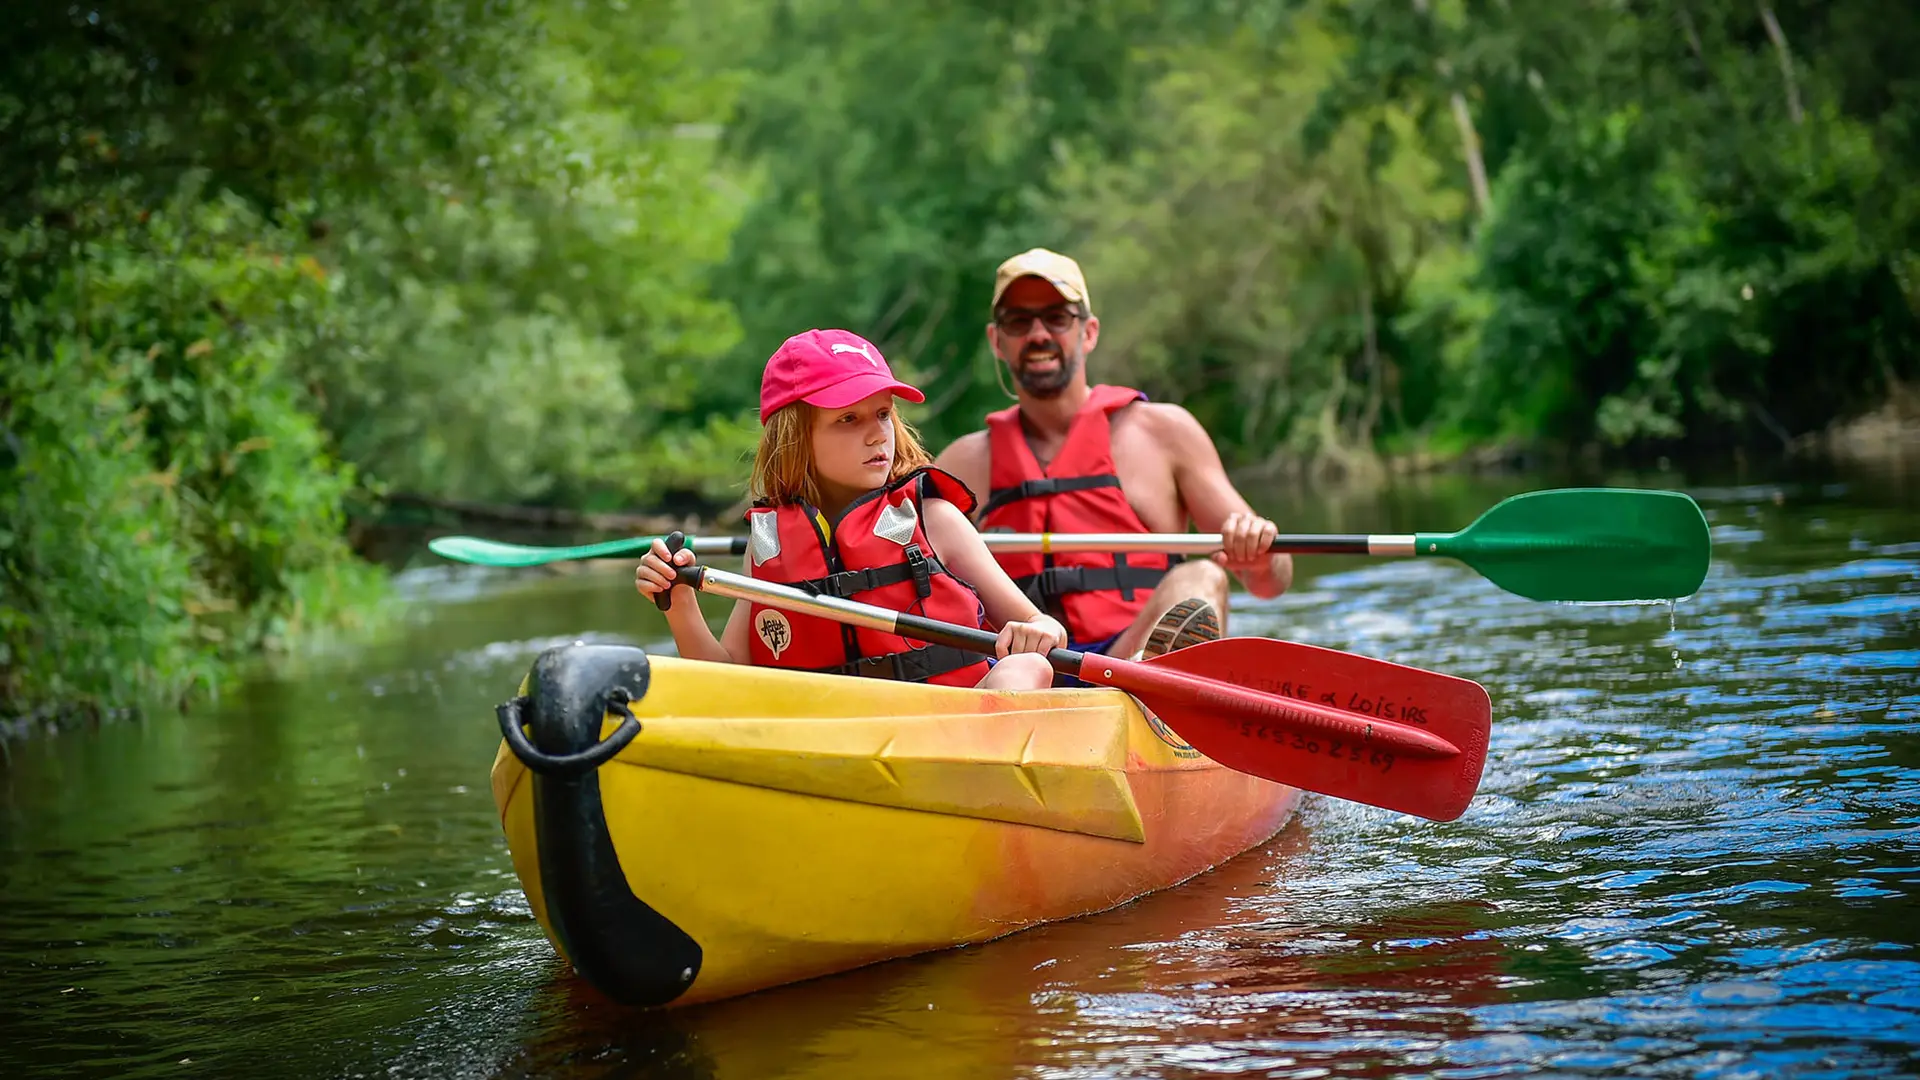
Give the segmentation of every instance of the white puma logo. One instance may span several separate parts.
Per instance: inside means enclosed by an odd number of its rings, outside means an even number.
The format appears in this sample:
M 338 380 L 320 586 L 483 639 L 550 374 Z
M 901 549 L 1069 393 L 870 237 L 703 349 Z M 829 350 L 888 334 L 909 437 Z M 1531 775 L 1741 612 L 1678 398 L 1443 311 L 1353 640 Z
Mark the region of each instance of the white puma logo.
M 834 354 L 847 353 L 856 353 L 867 358 L 870 364 L 878 369 L 880 362 L 870 354 L 865 346 L 859 346 L 842 343 L 833 343 L 830 347 L 830 352 Z

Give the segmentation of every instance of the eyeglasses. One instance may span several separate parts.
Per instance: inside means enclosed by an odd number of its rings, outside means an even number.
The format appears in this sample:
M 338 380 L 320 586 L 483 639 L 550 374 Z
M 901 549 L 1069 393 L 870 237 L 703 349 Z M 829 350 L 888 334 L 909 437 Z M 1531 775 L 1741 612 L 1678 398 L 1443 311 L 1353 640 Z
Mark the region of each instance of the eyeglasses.
M 1070 329 L 1084 315 L 1079 307 L 1072 305 L 1062 305 L 1037 311 L 1029 309 L 1002 309 L 994 314 L 994 323 L 1001 333 L 1016 337 L 1028 336 L 1037 318 L 1050 334 L 1060 334 Z

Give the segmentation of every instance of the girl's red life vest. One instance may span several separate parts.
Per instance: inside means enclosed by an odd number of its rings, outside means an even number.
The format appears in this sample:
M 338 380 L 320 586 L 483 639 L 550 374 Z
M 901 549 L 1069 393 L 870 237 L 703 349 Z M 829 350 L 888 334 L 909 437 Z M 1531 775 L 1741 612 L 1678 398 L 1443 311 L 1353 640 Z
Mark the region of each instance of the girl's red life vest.
M 1017 405 L 989 415 L 990 491 L 981 523 L 982 531 L 1075 533 L 1088 532 L 1145 533 L 1149 531 L 1128 502 L 1117 478 L 1111 451 L 1111 413 L 1146 396 L 1131 388 L 1096 384 L 1072 422 L 1062 448 L 1045 469 L 1040 466 L 1022 430 Z M 1094 644 L 1115 636 L 1131 625 L 1172 563 L 1165 553 L 997 553 L 996 560 L 1037 605 L 1062 620 L 1073 643 Z
M 970 627 L 984 626 L 984 610 L 976 591 L 942 566 L 921 521 L 921 507 L 928 498 L 944 498 L 970 514 L 976 501 L 962 481 L 928 466 L 857 499 L 833 522 L 804 502 L 748 510 L 749 538 L 746 567 L 753 578 L 787 584 L 817 595 L 834 596 Z M 750 656 L 752 664 L 972 687 L 990 668 L 981 654 L 913 641 L 901 636 L 753 603 L 750 608 Z

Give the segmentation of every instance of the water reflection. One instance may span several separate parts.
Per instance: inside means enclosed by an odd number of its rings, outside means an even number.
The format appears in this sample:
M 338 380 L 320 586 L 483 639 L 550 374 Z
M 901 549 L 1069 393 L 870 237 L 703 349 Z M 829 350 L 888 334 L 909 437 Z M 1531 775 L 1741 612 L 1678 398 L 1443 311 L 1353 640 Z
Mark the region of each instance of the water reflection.
M 1426 905 L 1338 928 L 1278 917 L 1267 899 L 1278 879 L 1300 873 L 1315 847 L 1310 829 L 1295 826 L 1260 852 L 1175 891 L 1151 897 L 1120 911 L 1023 934 L 984 946 L 898 962 L 683 1013 L 649 1016 L 609 1005 L 577 980 L 556 984 L 536 1004 L 523 1028 L 523 1054 L 502 1076 L 536 1076 L 594 1061 L 619 1061 L 645 1069 L 598 1074 L 714 1077 L 886 1075 L 901 1062 L 912 1062 L 915 1076 L 1104 1075 L 1152 1064 L 1154 1075 L 1196 1053 L 1228 1052 L 1238 1057 L 1277 1040 L 1355 1075 L 1382 1075 L 1389 1061 L 1370 1040 L 1329 1040 L 1363 1014 L 1397 1029 L 1391 1042 L 1444 1042 L 1470 1032 L 1473 1021 L 1460 1005 L 1505 1002 L 1510 947 L 1488 932 L 1490 910 L 1482 903 Z

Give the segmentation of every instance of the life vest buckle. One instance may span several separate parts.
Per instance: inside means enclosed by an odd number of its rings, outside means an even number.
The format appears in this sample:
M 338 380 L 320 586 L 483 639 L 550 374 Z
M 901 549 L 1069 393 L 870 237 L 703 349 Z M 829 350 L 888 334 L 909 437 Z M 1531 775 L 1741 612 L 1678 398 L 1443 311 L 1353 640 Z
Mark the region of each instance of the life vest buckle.
M 931 570 L 928 561 L 917 544 L 908 544 L 904 552 L 917 595 L 924 600 L 932 595 Z

